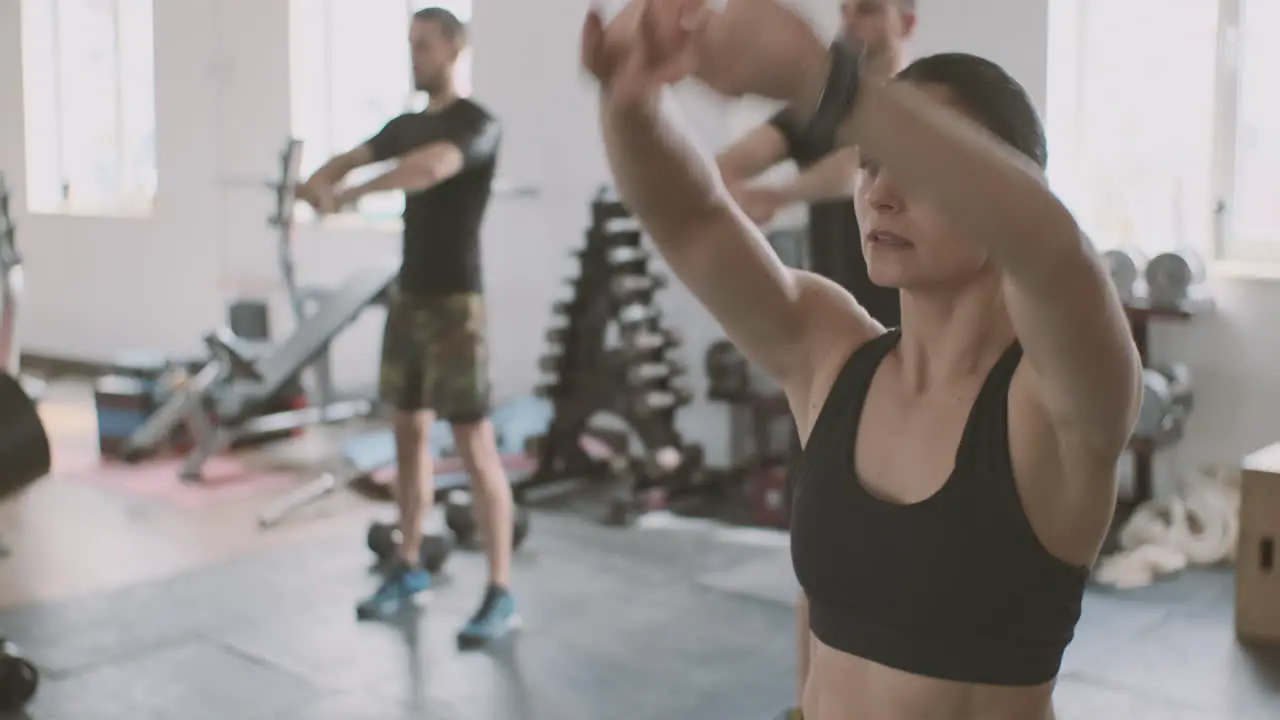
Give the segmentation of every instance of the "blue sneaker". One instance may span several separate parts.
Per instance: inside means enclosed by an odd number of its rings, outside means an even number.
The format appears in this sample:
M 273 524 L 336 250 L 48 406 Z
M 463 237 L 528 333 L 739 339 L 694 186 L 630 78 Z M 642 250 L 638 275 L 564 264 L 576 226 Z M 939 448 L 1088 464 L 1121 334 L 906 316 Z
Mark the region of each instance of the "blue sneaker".
M 411 602 L 412 597 L 431 587 L 431 573 L 420 567 L 412 567 L 400 561 L 390 569 L 380 586 L 372 595 L 357 606 L 357 617 L 362 620 L 382 618 L 394 614 Z
M 472 649 L 481 647 L 504 636 L 509 632 L 519 627 L 521 620 L 516 611 L 514 596 L 508 590 L 497 586 L 489 585 L 480 608 L 458 634 L 458 644 L 461 649 Z

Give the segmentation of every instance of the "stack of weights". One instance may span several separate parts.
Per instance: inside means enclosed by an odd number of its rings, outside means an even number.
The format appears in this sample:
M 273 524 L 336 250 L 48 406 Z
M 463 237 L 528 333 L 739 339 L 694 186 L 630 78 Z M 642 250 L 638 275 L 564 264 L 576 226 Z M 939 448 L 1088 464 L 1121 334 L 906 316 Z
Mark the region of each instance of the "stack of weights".
M 533 484 L 592 472 L 594 468 L 580 451 L 580 439 L 586 431 L 586 420 L 599 412 L 621 417 L 638 438 L 643 449 L 638 457 L 633 451 L 609 464 L 614 473 L 630 473 L 637 498 L 648 508 L 660 504 L 666 493 L 680 490 L 701 465 L 701 447 L 686 444 L 675 427 L 675 414 L 693 399 L 679 381 L 688 369 L 671 354 L 682 342 L 679 332 L 666 326 L 655 296 L 666 286 L 666 278 L 650 270 L 651 255 L 642 245 L 642 229 L 620 202 L 603 189 L 592 204 L 592 223 L 586 234 L 586 247 L 575 252 L 580 262 L 580 274 L 570 280 L 574 296 L 553 306 L 563 322 L 545 334 L 552 349 L 540 361 L 540 368 L 550 379 L 538 392 L 552 401 L 554 409 L 550 432 L 538 443 L 539 465 Z

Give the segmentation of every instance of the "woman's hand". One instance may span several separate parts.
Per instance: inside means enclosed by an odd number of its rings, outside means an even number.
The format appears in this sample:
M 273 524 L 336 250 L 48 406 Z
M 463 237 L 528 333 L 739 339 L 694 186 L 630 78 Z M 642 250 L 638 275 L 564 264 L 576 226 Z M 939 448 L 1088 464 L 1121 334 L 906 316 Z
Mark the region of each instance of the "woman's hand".
M 626 9 L 606 26 L 598 10 L 593 8 L 588 14 L 582 32 L 582 65 L 600 82 L 607 101 L 617 109 L 647 103 L 664 87 L 692 75 L 697 59 L 695 37 L 705 22 L 707 14 L 703 2 L 696 0 L 633 0 Z
M 818 101 L 829 68 L 826 46 L 801 15 L 774 0 L 634 0 L 606 26 L 598 11 L 590 11 L 583 29 L 583 65 L 607 88 L 611 102 L 626 103 L 649 97 L 658 89 L 693 75 L 719 93 L 734 96 L 749 94 L 787 101 L 807 110 Z

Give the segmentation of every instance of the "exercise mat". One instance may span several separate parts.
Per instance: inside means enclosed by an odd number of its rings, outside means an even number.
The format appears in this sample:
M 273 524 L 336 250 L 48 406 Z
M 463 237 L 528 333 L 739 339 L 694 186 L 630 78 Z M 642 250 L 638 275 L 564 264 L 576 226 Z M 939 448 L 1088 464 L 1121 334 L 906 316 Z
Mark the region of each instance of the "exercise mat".
M 0 500 L 22 490 L 49 473 L 51 465 L 51 455 L 48 437 L 35 405 L 18 380 L 7 374 L 0 373 Z

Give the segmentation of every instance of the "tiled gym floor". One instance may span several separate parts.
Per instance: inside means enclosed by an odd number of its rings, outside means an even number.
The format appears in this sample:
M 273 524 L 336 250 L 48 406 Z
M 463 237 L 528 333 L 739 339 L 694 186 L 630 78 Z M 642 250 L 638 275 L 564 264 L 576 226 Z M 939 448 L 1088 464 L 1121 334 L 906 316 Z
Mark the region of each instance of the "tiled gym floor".
M 465 720 L 698 718 L 771 719 L 791 696 L 793 677 L 791 602 L 795 592 L 787 552 L 774 537 L 707 526 L 614 530 L 574 515 L 540 512 L 513 572 L 527 626 L 521 635 L 486 653 L 459 654 L 453 634 L 477 601 L 483 581 L 483 560 L 476 554 L 458 552 L 424 610 L 389 624 L 356 623 L 353 603 L 375 583 L 362 537 L 371 508 L 351 499 L 330 502 L 316 517 L 267 534 L 253 527 L 254 502 L 189 512 L 149 508 L 54 479 L 0 514 L 18 552 L 0 563 L 0 590 L 18 581 L 31 592 L 9 594 L 9 610 L 0 611 L 0 633 L 19 642 L 43 670 L 43 685 L 29 716 L 36 719 L 309 720 Z M 1273 720 L 1280 716 L 1280 656 L 1240 649 L 1232 631 L 1231 572 L 1201 570 L 1132 594 L 1091 593 L 1056 696 L 1062 720 Z

